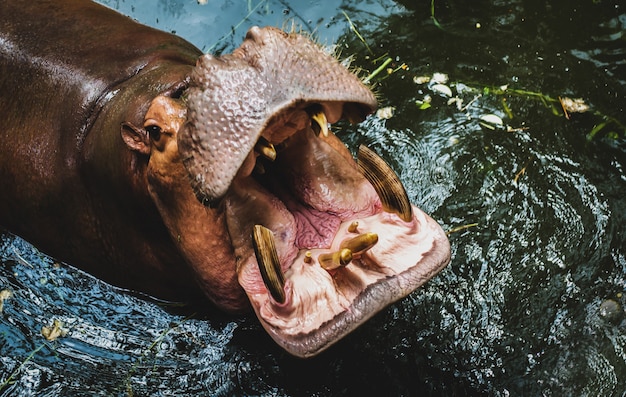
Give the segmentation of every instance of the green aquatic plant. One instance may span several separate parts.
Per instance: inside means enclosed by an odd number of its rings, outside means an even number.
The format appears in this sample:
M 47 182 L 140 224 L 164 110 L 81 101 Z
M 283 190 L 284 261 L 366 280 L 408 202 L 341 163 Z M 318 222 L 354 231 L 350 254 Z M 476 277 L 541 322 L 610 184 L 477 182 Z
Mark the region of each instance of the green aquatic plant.
M 353 32 L 365 47 L 369 53 L 371 55 L 375 54 L 373 52 L 366 41 L 355 26 L 350 18 L 345 11 L 342 11 L 342 12 L 348 23 L 352 32 Z
M 606 138 L 614 140 L 622 138 L 626 138 L 626 126 L 617 119 L 589 106 L 580 98 L 575 99 L 559 96 L 556 98 L 544 93 L 531 91 L 517 88 L 510 88 L 507 86 L 483 86 L 482 91 L 484 95 L 492 95 L 502 97 L 501 101 L 503 108 L 509 119 L 513 119 L 513 114 L 511 110 L 507 105 L 505 96 L 515 96 L 532 100 L 539 100 L 554 116 L 563 117 L 569 120 L 572 113 L 584 113 L 589 112 L 598 120 L 592 129 L 587 134 L 587 140 L 591 141 L 598 136 L 602 136 Z M 467 86 L 479 90 L 481 85 L 464 84 Z M 605 133 L 599 135 L 602 130 Z
M 28 362 L 32 360 L 32 359 L 40 350 L 46 346 L 46 343 L 42 343 L 29 354 L 22 362 L 0 385 L 0 391 L 4 390 L 7 386 L 14 383 L 13 379 Z
M 443 30 L 443 28 L 440 24 L 435 16 L 435 0 L 431 0 L 430 10 L 431 14 L 431 18 L 435 26 Z
M 169 333 L 177 329 L 186 322 L 196 315 L 195 312 L 176 323 L 171 323 L 169 327 L 165 328 L 148 346 L 144 348 L 139 358 L 133 362 L 123 382 L 123 386 L 128 396 L 134 395 L 132 382 L 132 378 L 139 369 L 141 367 L 145 365 L 148 359 L 152 358 L 152 368 L 155 369 L 157 365 L 157 355 L 159 351 L 159 347 Z
M 434 96 L 442 96 L 447 98 L 447 105 L 456 105 L 459 111 L 466 111 L 471 104 L 483 97 L 498 97 L 503 112 L 510 121 L 516 117 L 508 101 L 509 97 L 516 97 L 532 101 L 538 101 L 554 116 L 571 120 L 571 113 L 589 113 L 597 120 L 586 135 L 588 141 L 600 138 L 617 140 L 626 138 L 626 126 L 619 120 L 589 105 L 581 98 L 573 99 L 563 96 L 555 96 L 542 92 L 533 91 L 517 87 L 511 87 L 507 84 L 498 86 L 473 82 L 466 82 L 458 81 L 448 84 L 447 75 L 434 72 L 432 76 L 413 76 L 413 80 L 417 85 L 425 84 Z M 398 71 L 408 71 L 412 68 L 405 63 L 394 62 L 392 57 L 387 53 L 375 58 L 372 50 L 364 36 L 358 29 L 347 14 L 343 12 L 351 30 L 369 54 L 365 58 L 375 69 L 365 77 L 364 82 L 375 86 Z M 481 126 L 490 130 L 503 130 L 513 132 L 528 129 L 524 127 L 515 128 L 500 122 L 493 122 L 492 115 L 481 115 L 478 122 Z M 419 110 L 429 110 L 432 106 L 432 95 L 428 95 L 414 101 Z M 472 92 L 475 96 L 466 105 L 460 95 L 454 95 L 450 87 L 454 88 L 463 87 L 463 92 Z M 431 18 L 438 28 L 442 28 L 435 15 L 435 1 L 431 0 L 430 6 Z M 440 80 L 445 76 L 445 81 Z
M 371 82 L 372 78 L 373 79 L 382 71 L 392 62 L 392 58 L 387 58 L 381 65 L 367 76 L 364 81 L 366 84 Z
M 533 101 L 539 101 L 552 115 L 570 120 L 573 113 L 589 113 L 597 120 L 593 127 L 586 135 L 588 142 L 599 137 L 614 140 L 626 138 L 626 127 L 621 121 L 598 110 L 589 105 L 581 98 L 574 99 L 563 96 L 554 97 L 548 94 L 519 88 L 512 88 L 507 85 L 497 86 L 457 81 L 448 85 L 452 87 L 462 87 L 463 93 L 470 92 L 476 95 L 467 105 L 463 106 L 463 99 L 446 92 L 444 96 L 450 98 L 447 105 L 456 104 L 460 111 L 465 111 L 469 105 L 482 97 L 498 97 L 504 113 L 510 121 L 516 117 L 507 100 L 510 97 L 516 97 Z M 501 121 L 494 121 L 495 115 L 481 115 L 478 123 L 485 128 L 492 130 L 503 129 L 500 127 L 505 127 Z M 449 89 L 446 83 L 437 82 L 428 86 L 432 93 L 440 95 L 444 92 L 441 88 L 442 84 Z M 421 111 L 430 108 L 430 97 L 425 97 L 424 100 L 416 100 L 416 104 Z M 424 84 L 433 83 L 430 76 L 417 76 L 413 79 L 416 84 Z M 506 126 L 506 130 L 510 132 L 517 131 L 521 129 Z M 434 73 L 433 78 L 441 73 Z

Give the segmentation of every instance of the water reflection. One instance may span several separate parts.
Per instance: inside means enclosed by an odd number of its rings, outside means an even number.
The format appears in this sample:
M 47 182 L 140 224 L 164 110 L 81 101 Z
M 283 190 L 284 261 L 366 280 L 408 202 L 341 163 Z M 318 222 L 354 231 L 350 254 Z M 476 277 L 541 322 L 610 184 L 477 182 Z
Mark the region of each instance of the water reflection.
M 229 319 L 210 313 L 187 318 L 195 309 L 164 308 L 162 303 L 120 291 L 64 265 L 59 266 L 20 240 L 6 235 L 2 238 L 0 288 L 13 290 L 0 319 L 0 381 L 6 383 L 1 395 L 133 394 L 138 395 L 204 394 L 209 395 L 620 395 L 626 388 L 626 324 L 622 316 L 611 322 L 601 316 L 599 308 L 609 298 L 623 306 L 626 286 L 626 182 L 623 129 L 613 122 L 590 140 L 590 131 L 613 116 L 623 122 L 625 85 L 623 36 L 626 12 L 618 2 L 543 2 L 525 1 L 435 2 L 434 15 L 428 1 L 416 7 L 413 2 L 302 2 L 302 7 L 282 2 L 209 2 L 212 8 L 182 1 L 159 1 L 157 7 L 112 0 L 111 5 L 153 26 L 180 34 L 205 50 L 230 51 L 251 24 L 282 25 L 290 16 L 329 43 L 338 39 L 344 54 L 355 54 L 354 64 L 369 71 L 375 69 L 374 59 L 391 57 L 391 72 L 374 79 L 382 105 L 396 108 L 391 119 L 372 117 L 358 128 L 343 126 L 336 132 L 354 149 L 363 142 L 380 152 L 398 172 L 412 200 L 452 231 L 453 264 L 425 287 L 379 315 L 329 351 L 308 362 L 288 357 L 270 341 L 253 318 Z M 565 118 L 558 104 L 527 93 L 585 98 L 594 111 Z M 427 84 L 415 84 L 414 77 L 446 73 L 453 96 L 462 101 L 461 106 Z M 47 343 L 39 332 L 55 319 L 63 320 L 68 336 Z M 480 124 L 480 115 L 495 114 L 514 130 L 488 129 Z M 366 41 L 367 47 L 351 30 L 341 11 L 345 11 Z M 432 99 L 427 110 L 417 105 L 428 96 Z M 493 89 L 504 85 L 510 91 L 496 94 Z

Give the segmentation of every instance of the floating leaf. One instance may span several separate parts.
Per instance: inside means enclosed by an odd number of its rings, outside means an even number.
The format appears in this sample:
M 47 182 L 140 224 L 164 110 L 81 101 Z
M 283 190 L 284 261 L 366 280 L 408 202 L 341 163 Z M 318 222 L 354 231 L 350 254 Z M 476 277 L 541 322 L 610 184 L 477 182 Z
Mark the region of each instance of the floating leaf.
M 3 309 L 4 301 L 11 298 L 13 295 L 12 291 L 6 289 L 1 291 L 0 292 L 0 313 L 1 313 Z
M 426 95 L 423 100 L 416 100 L 416 104 L 419 108 L 420 110 L 424 110 L 430 108 L 432 99 L 429 95 Z
M 52 326 L 50 327 L 45 326 L 41 328 L 41 333 L 44 338 L 49 341 L 53 341 L 60 337 L 63 337 L 67 335 L 68 330 L 63 327 L 63 322 L 57 319 L 55 319 Z
M 584 102 L 585 101 L 581 98 L 572 99 L 567 97 L 559 97 L 561 104 L 566 111 L 572 113 L 583 113 L 589 110 L 591 108 Z
M 445 84 L 448 82 L 449 78 L 447 74 L 441 73 L 434 73 L 432 77 L 432 81 L 439 84 Z
M 441 95 L 449 97 L 452 97 L 452 92 L 450 88 L 446 85 L 442 84 L 436 84 L 431 87 L 432 91 Z
M 498 116 L 494 114 L 487 114 L 479 116 L 481 117 L 478 118 L 483 122 L 491 125 L 500 127 L 504 125 L 504 123 L 502 119 Z
M 457 96 L 457 97 L 452 98 L 448 99 L 447 104 L 448 105 L 457 104 L 458 107 L 458 105 L 463 103 L 463 100 Z
M 447 101 L 447 105 L 451 105 L 455 104 L 457 109 L 457 110 L 461 111 L 463 104 L 463 100 L 457 96 L 458 97 L 451 98 Z
M 379 118 L 384 120 L 389 119 L 394 116 L 395 107 L 389 106 L 387 107 L 381 108 L 377 110 L 376 115 Z
M 430 82 L 430 79 L 432 79 L 428 76 L 415 76 L 413 79 L 414 83 L 419 84 L 424 84 Z
M 431 106 L 430 102 L 417 100 L 415 102 L 418 107 L 420 110 L 424 110 L 430 108 Z

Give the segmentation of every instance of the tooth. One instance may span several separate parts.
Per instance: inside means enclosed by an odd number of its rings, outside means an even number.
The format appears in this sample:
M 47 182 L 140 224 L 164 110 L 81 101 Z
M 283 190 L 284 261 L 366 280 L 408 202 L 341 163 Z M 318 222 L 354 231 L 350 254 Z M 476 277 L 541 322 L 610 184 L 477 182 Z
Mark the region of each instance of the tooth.
M 318 261 L 323 268 L 327 270 L 333 270 L 347 265 L 351 262 L 352 258 L 352 253 L 349 249 L 345 248 L 338 251 L 329 253 L 321 254 L 318 257 Z
M 305 254 L 304 258 L 304 262 L 308 264 L 312 262 L 312 255 L 311 251 L 307 251 Z
M 359 225 L 357 221 L 353 221 L 348 227 L 348 232 L 353 233 L 357 232 L 358 230 L 358 225 Z
M 358 166 L 365 177 L 372 185 L 379 196 L 385 211 L 395 213 L 407 223 L 412 219 L 412 208 L 407 195 L 406 191 L 399 178 L 387 163 L 373 151 L 362 144 L 359 148 L 357 159 Z
M 344 249 L 349 249 L 353 255 L 360 254 L 372 248 L 378 241 L 378 234 L 370 232 L 369 233 L 365 233 L 345 241 L 341 244 L 340 248 Z
M 273 234 L 269 229 L 259 225 L 255 225 L 253 232 L 253 244 L 255 253 L 262 278 L 266 287 L 276 302 L 285 303 L 285 294 L 284 290 L 285 282 L 284 275 L 282 271 L 275 245 Z
M 273 161 L 276 159 L 276 151 L 274 146 L 265 138 L 261 136 L 255 145 L 254 150 L 268 160 Z
M 312 126 L 313 130 L 318 134 L 321 132 L 324 137 L 328 137 L 329 135 L 328 126 L 328 122 L 325 114 L 322 109 L 311 115 L 312 122 L 313 120 Z

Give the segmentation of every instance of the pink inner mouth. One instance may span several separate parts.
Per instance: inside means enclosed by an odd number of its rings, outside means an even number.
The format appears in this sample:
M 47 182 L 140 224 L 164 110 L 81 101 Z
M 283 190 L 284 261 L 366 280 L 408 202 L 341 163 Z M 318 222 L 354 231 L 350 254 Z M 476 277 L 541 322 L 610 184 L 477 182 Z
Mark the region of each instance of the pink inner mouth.
M 273 141 L 278 135 L 282 140 L 277 146 L 278 157 L 274 162 L 265 161 L 255 153 L 251 153 L 239 172 L 225 198 L 229 230 L 240 270 L 246 263 L 256 263 L 250 230 L 257 224 L 265 226 L 273 232 L 280 260 L 284 271 L 288 270 L 295 257 L 303 250 L 320 249 L 329 249 L 343 221 L 366 217 L 380 212 L 381 204 L 375 191 L 358 170 L 354 161 L 345 159 L 350 153 L 342 146 L 344 153 L 339 152 L 328 140 L 340 142 L 336 137 L 317 137 L 308 125 L 300 125 L 300 130 L 288 138 L 279 131 L 265 131 L 264 136 Z M 253 291 L 266 289 L 261 279 L 257 277 L 254 281 L 244 282 L 244 288 Z M 253 161 L 262 164 L 263 173 L 255 172 L 252 166 Z M 309 118 L 303 118 L 307 124 Z

